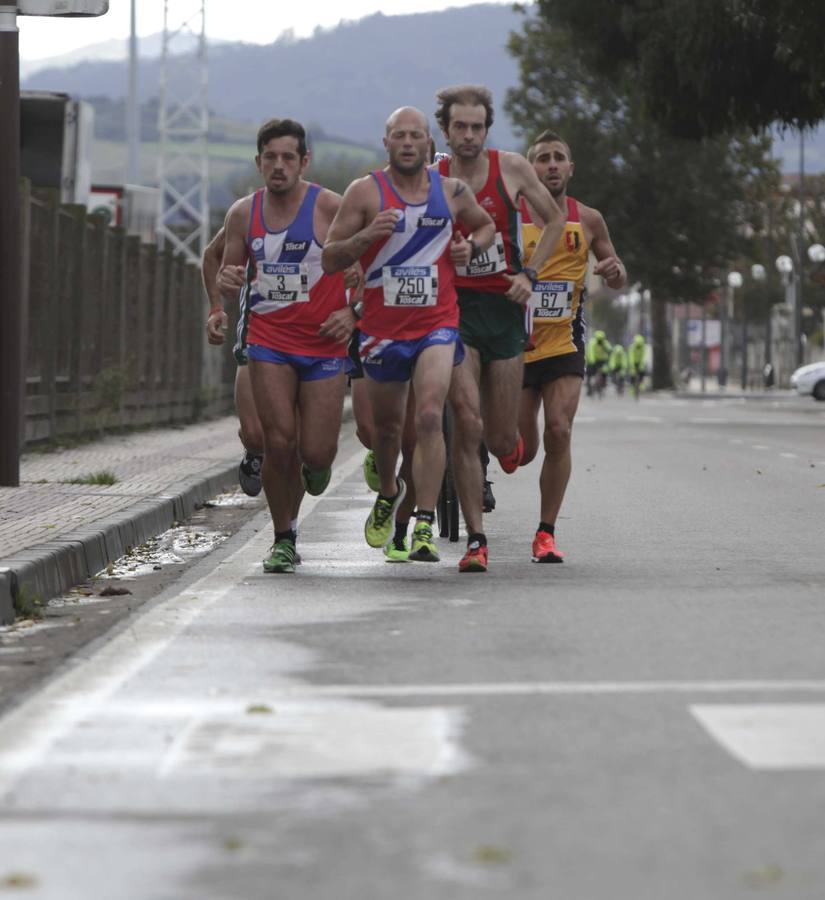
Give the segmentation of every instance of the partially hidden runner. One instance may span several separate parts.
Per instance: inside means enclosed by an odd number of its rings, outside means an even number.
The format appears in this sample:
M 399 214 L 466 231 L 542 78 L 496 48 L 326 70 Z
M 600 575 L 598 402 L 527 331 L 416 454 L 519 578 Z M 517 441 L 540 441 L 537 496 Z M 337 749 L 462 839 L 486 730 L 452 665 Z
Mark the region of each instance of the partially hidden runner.
M 464 361 L 455 371 L 449 397 L 455 416 L 453 468 L 467 531 L 467 551 L 458 566 L 461 572 L 485 572 L 488 565 L 487 538 L 483 530 L 482 505 L 486 485 L 479 450 L 482 439 L 507 474 L 516 471 L 522 459 L 524 444 L 517 427 L 526 334 L 524 310 L 536 278 L 536 271 L 522 265 L 520 197 L 528 198 L 546 225 L 534 252 L 535 266 L 540 267 L 549 258 L 563 231 L 564 217 L 526 159 L 522 155 L 484 147 L 493 118 L 492 94 L 481 85 L 461 85 L 439 91 L 435 115 L 452 155 L 436 164 L 441 176 L 453 176 L 466 184 L 495 223 L 495 243 L 484 253 L 476 255 L 470 263 L 457 269 L 456 285 L 460 312 L 460 334 L 467 351 Z
M 302 489 L 315 496 L 323 493 L 329 481 L 338 439 L 345 386 L 346 341 L 352 330 L 343 274 L 328 276 L 321 269 L 321 251 L 329 226 L 340 206 L 340 196 L 302 178 L 310 160 L 303 125 L 291 119 L 272 119 L 258 131 L 256 164 L 266 186 L 234 203 L 226 216 L 221 285 L 228 279 L 227 267 L 244 267 L 249 309 L 248 346 L 249 369 L 255 405 L 262 426 L 264 449 L 262 480 L 274 526 L 274 542 L 263 566 L 265 573 L 293 573 L 296 561 L 294 518 Z
M 254 402 L 247 364 L 246 345 L 246 333 L 248 321 L 242 294 L 240 300 L 240 313 L 237 328 L 236 342 L 233 353 L 237 366 L 234 387 L 234 401 L 239 423 L 238 435 L 244 448 L 244 455 L 239 465 L 238 475 L 240 487 L 249 496 L 257 496 L 261 490 L 261 467 L 263 459 L 263 435 Z M 203 252 L 201 264 L 201 271 L 204 287 L 211 307 L 206 324 L 208 342 L 215 347 L 225 344 L 225 333 L 228 327 L 228 317 L 223 304 L 221 287 L 218 280 L 225 244 L 225 231 L 222 226 Z
M 567 220 L 563 237 L 550 258 L 542 265 L 532 289 L 529 305 L 533 349 L 526 351 L 518 429 L 524 438 L 524 465 L 536 457 L 542 437 L 545 452 L 540 477 L 541 510 L 539 523 L 532 545 L 532 561 L 538 563 L 561 563 L 564 557 L 555 545 L 555 526 L 572 469 L 571 434 L 585 372 L 585 325 L 583 314 L 589 251 L 598 260 L 593 272 L 603 277 L 611 288 L 619 288 L 627 282 L 625 268 L 617 256 L 602 214 L 567 195 L 567 187 L 575 169 L 569 146 L 553 131 L 545 131 L 535 139 L 528 151 L 528 157 L 538 177 L 566 213 Z M 541 216 L 527 199 L 523 207 L 525 260 L 531 262 L 541 230 Z M 544 423 L 541 437 L 537 424 L 538 413 L 543 407 Z
M 360 351 L 374 422 L 373 447 L 381 488 L 364 527 L 368 545 L 382 548 L 392 538 L 393 515 L 405 497 L 406 485 L 396 472 L 410 384 L 415 391 L 415 448 L 412 468 L 418 501 L 409 560 L 435 562 L 440 558 L 433 538 L 434 509 L 444 473 L 445 453 L 442 426 L 443 410 L 453 368 L 463 357 L 463 347 L 458 337 L 458 313 L 454 283 L 455 264 L 464 265 L 493 243 L 494 224 L 462 183 L 427 169 L 431 133 L 425 116 L 417 109 L 403 106 L 388 118 L 384 139 L 389 165 L 354 182 L 346 191 L 339 212 L 330 229 L 322 259 L 325 272 L 337 272 L 359 261 L 365 275 L 364 308 L 360 326 Z M 453 233 L 457 221 L 465 227 L 468 237 Z

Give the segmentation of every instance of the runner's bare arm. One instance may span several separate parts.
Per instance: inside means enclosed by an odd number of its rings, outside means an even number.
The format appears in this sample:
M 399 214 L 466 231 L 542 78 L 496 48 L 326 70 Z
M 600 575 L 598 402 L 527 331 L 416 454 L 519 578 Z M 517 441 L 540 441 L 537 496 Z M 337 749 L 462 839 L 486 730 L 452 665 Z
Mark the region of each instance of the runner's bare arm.
M 228 325 L 228 319 L 224 310 L 220 291 L 217 280 L 219 270 L 224 249 L 225 233 L 223 226 L 206 247 L 203 254 L 201 264 L 201 272 L 204 286 L 210 305 L 209 315 L 206 324 L 208 342 L 213 345 L 221 345 L 225 342 L 224 332 Z
M 374 242 L 390 235 L 394 230 L 398 215 L 398 210 L 386 209 L 374 214 L 377 204 L 377 193 L 373 179 L 368 176 L 352 183 L 345 192 L 339 209 L 329 229 L 321 260 L 324 271 L 329 274 L 348 268 L 356 262 Z
M 218 280 L 222 297 L 231 300 L 237 299 L 244 276 L 244 264 L 246 260 L 246 234 L 251 198 L 247 197 L 235 202 L 227 213 L 224 225 L 225 239 L 224 250 Z
M 457 179 L 445 179 L 445 188 L 454 220 L 460 221 L 470 233 L 466 239 L 456 230 L 451 247 L 451 258 L 456 266 L 467 266 L 473 257 L 483 252 L 492 244 L 495 237 L 495 225 L 491 217 L 478 203 L 475 197 L 465 184 Z
M 597 260 L 597 264 L 594 269 L 594 273 L 603 277 L 611 289 L 621 289 L 627 282 L 627 274 L 623 264 L 617 255 L 611 240 L 606 223 L 603 217 L 596 209 L 579 205 L 583 221 L 591 233 L 590 248 Z

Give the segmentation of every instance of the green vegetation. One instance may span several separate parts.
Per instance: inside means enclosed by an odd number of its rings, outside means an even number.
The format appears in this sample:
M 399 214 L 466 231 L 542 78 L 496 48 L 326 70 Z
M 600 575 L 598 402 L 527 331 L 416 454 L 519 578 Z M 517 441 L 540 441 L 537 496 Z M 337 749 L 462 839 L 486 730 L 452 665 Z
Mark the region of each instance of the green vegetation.
M 14 598 L 14 605 L 15 611 L 18 617 L 26 619 L 39 620 L 43 618 L 45 604 L 41 596 L 33 591 L 28 585 L 22 584 Z
M 110 471 L 103 470 L 101 471 L 63 480 L 59 483 L 71 484 L 92 485 L 100 485 L 109 486 L 115 484 L 118 480 L 116 476 Z

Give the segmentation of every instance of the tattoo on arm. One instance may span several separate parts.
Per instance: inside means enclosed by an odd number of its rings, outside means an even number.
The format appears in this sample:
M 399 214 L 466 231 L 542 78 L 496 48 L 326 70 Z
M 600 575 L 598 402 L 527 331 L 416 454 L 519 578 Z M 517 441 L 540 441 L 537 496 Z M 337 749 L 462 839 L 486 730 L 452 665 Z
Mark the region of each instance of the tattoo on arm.
M 453 194 L 454 198 L 459 196 L 461 194 L 466 190 L 466 185 L 459 181 L 457 184 Z

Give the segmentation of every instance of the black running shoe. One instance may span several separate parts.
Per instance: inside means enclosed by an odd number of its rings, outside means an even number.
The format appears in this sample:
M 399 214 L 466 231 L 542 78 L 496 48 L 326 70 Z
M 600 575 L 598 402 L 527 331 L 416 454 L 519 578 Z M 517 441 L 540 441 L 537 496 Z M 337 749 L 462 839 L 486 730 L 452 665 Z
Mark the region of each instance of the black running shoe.
M 484 482 L 482 503 L 483 507 L 483 512 L 488 513 L 493 511 L 496 506 L 496 501 L 492 491 L 492 487 L 491 486 L 493 482 L 485 479 Z
M 238 475 L 240 485 L 245 494 L 252 497 L 257 496 L 261 491 L 262 486 L 261 477 L 262 456 L 253 454 L 247 451 L 244 456 L 239 466 Z

